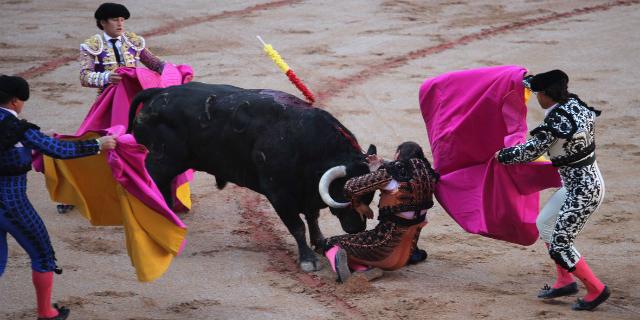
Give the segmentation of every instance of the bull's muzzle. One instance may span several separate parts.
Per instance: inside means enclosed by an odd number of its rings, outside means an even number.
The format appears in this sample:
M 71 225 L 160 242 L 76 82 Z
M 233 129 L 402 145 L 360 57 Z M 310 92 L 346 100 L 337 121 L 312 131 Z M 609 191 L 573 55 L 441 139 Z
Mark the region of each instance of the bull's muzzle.
M 329 189 L 330 184 L 336 179 L 348 176 L 347 175 L 346 166 L 343 165 L 334 167 L 326 171 L 322 176 L 319 183 L 319 192 L 322 199 L 327 205 L 333 208 L 344 208 L 350 205 L 347 203 L 343 203 L 337 202 L 330 196 Z

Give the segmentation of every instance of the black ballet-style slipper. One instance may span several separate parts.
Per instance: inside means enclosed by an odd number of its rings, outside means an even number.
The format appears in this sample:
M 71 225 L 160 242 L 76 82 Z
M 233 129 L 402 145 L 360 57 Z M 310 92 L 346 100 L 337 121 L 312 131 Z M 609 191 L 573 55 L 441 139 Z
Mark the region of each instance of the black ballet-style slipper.
M 58 204 L 56 207 L 58 213 L 60 214 L 64 214 L 74 209 L 75 207 L 74 205 L 62 204 Z
M 606 285 L 604 289 L 600 294 L 600 295 L 593 300 L 589 302 L 583 300 L 579 298 L 576 303 L 572 305 L 572 309 L 577 311 L 581 311 L 585 310 L 590 311 L 594 309 L 599 305 L 606 301 L 610 296 L 611 293 L 609 288 Z
M 409 265 L 416 264 L 424 261 L 427 259 L 428 255 L 426 251 L 422 249 L 415 249 L 411 254 L 409 259 L 407 263 Z
M 70 309 L 67 308 L 63 306 L 61 307 L 56 304 L 53 304 L 53 307 L 58 311 L 58 315 L 54 317 L 47 318 L 41 317 L 38 318 L 38 320 L 66 320 L 70 313 Z
M 565 296 L 575 295 L 579 290 L 576 282 L 572 282 L 574 283 L 558 288 L 551 288 L 546 284 L 540 291 L 537 296 L 539 298 L 546 299 L 550 299 Z

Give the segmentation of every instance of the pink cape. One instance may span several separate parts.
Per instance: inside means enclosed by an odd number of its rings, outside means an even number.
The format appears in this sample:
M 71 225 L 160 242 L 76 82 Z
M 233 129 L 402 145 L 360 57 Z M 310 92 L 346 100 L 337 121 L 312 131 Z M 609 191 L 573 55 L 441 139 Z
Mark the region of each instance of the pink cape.
M 432 151 L 434 168 L 442 175 L 436 189 L 436 198 L 449 215 L 465 230 L 472 233 L 523 245 L 533 244 L 539 238 L 535 222 L 539 209 L 539 191 L 548 188 L 561 186 L 557 170 L 548 162 L 536 162 L 514 165 L 499 164 L 493 157 L 497 150 L 524 142 L 527 136 L 525 90 L 522 80 L 527 69 L 517 66 L 499 66 L 447 73 L 425 81 L 419 91 L 420 107 L 425 122 Z
M 127 129 L 129 118 L 129 107 L 134 96 L 139 92 L 145 89 L 151 88 L 164 87 L 185 83 L 186 78 L 193 75 L 192 67 L 185 65 L 176 66 L 168 63 L 164 67 L 162 76 L 146 68 L 120 68 L 116 71 L 122 78 L 121 82 L 117 85 L 108 86 L 104 91 L 97 99 L 92 106 L 84 120 L 74 135 L 80 136 L 88 132 L 102 130 L 118 125 L 124 126 Z M 179 211 L 185 211 L 189 209 L 190 204 L 183 204 L 176 194 L 178 187 L 193 180 L 193 170 L 187 170 L 186 172 L 176 177 L 172 184 L 172 193 L 174 196 L 174 210 Z

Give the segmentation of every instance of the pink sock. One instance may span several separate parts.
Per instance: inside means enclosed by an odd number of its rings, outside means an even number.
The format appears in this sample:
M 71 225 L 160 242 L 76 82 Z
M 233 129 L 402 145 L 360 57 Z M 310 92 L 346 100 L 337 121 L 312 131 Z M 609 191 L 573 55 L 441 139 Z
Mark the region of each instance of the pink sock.
M 584 259 L 583 256 L 576 265 L 573 274 L 577 277 L 583 282 L 586 287 L 588 292 L 583 299 L 587 302 L 593 301 L 597 297 L 603 292 L 605 286 L 593 273 Z
M 553 288 L 555 289 L 563 287 L 572 283 L 575 282 L 575 281 L 571 273 L 556 263 L 556 265 L 557 277 L 555 282 L 552 287 Z M 548 250 L 550 246 L 550 244 L 549 243 L 545 243 L 545 244 Z
M 336 271 L 337 273 L 336 269 L 335 264 L 336 266 L 335 258 L 337 253 L 340 248 L 340 247 L 336 245 L 334 246 L 325 252 L 325 255 L 329 262 L 331 267 L 335 273 Z
M 557 276 L 556 280 L 552 287 L 553 288 L 555 289 L 563 287 L 571 284 L 575 282 L 575 281 L 571 273 L 557 264 L 556 263 Z
M 349 267 L 354 271 L 365 271 L 369 269 L 369 267 L 365 265 L 354 263 L 349 263 Z
M 37 297 L 37 301 L 38 317 L 49 318 L 54 317 L 58 315 L 58 311 L 52 307 L 51 302 L 51 293 L 53 285 L 53 272 L 40 272 L 32 271 L 32 281 L 34 285 Z

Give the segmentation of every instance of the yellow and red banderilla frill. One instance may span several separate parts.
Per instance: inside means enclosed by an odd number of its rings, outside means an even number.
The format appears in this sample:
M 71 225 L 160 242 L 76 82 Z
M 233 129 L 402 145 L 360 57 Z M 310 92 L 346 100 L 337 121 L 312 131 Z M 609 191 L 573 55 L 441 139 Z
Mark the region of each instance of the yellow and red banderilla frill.
M 314 104 L 315 98 L 312 93 L 298 77 L 295 73 L 289 66 L 282 58 L 278 52 L 269 44 L 265 43 L 263 39 L 259 36 L 257 36 L 258 40 L 263 44 L 263 50 L 273 61 L 288 78 L 295 85 L 298 90 L 300 90 L 310 104 Z

